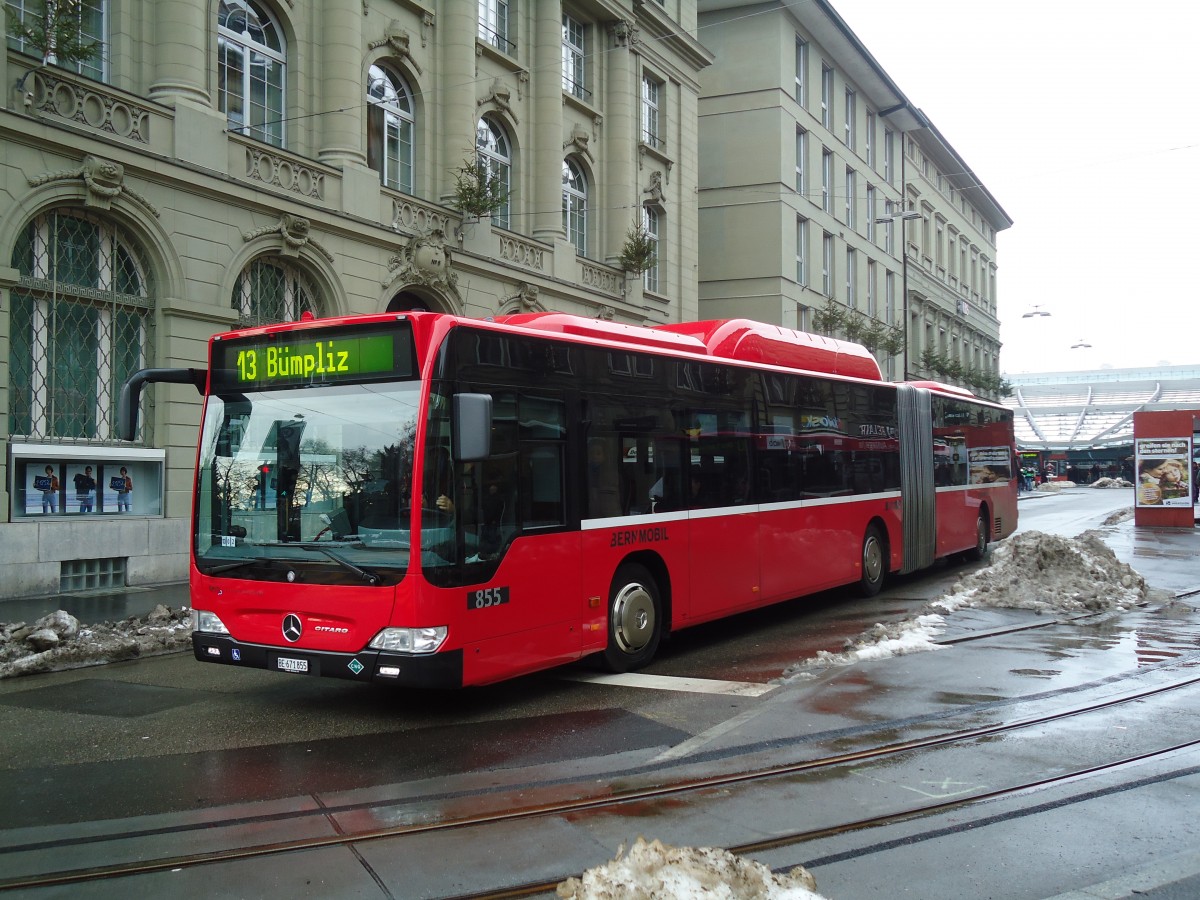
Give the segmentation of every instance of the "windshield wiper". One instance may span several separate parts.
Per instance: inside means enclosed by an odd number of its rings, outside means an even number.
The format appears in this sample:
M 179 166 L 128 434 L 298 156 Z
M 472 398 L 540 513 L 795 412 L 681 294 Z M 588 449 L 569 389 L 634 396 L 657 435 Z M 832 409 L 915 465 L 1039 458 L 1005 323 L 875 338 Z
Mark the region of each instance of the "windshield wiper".
M 245 559 L 216 566 L 206 571 L 206 574 L 211 575 L 219 574 L 254 564 L 269 564 L 275 562 L 274 558 L 260 556 L 249 559 Z
M 377 574 L 361 568 L 323 546 L 310 543 L 289 545 L 306 550 L 314 550 L 323 554 L 343 567 L 357 575 L 370 585 L 374 586 L 378 584 L 380 579 Z

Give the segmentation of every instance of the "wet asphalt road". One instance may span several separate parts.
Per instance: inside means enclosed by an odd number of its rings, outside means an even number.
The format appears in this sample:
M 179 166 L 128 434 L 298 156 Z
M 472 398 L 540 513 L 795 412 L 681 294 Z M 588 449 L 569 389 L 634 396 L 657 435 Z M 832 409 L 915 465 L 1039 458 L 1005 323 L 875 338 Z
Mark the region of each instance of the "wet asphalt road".
M 1134 616 L 1086 632 L 1076 629 L 1038 639 L 1020 638 L 946 654 L 925 654 L 856 667 L 821 685 L 753 697 L 584 683 L 574 680 L 593 671 L 580 665 L 476 691 L 412 696 L 328 681 L 201 665 L 182 655 L 0 682 L 0 876 L 4 871 L 4 846 L 79 823 L 136 816 L 190 817 L 237 804 L 286 804 L 296 796 L 386 790 L 420 781 L 452 783 L 474 773 L 532 770 L 555 772 L 584 760 L 651 760 L 675 753 L 696 758 L 800 739 L 795 729 L 818 734 L 929 710 L 1081 683 L 1196 653 L 1196 615 L 1166 622 Z M 900 842 L 838 862 L 852 842 L 816 849 L 818 886 L 826 896 L 1048 896 L 1079 885 L 1105 884 L 1122 891 L 1120 879 L 1141 872 L 1141 887 L 1178 880 L 1194 838 L 1186 803 L 1200 784 L 1189 773 L 1152 782 L 1135 793 L 1115 790 L 1088 800 L 1090 810 L 1068 802 L 1025 816 L 1029 804 L 1010 800 L 1004 814 L 974 811 L 942 829 L 915 824 Z M 950 586 L 969 567 L 944 565 L 922 576 L 899 579 L 870 603 L 837 591 L 683 632 L 670 642 L 648 674 L 764 685 L 794 661 L 824 649 L 835 651 L 873 622 L 902 618 Z M 1138 533 L 1127 523 L 1106 530 L 1106 541 L 1156 586 L 1179 592 L 1200 587 L 1196 536 Z M 1130 504 L 1133 491 L 1076 491 L 1066 495 L 1029 498 L 1021 502 L 1022 528 L 1072 534 L 1099 525 L 1110 510 Z M 144 612 L 168 596 L 180 606 L 181 585 L 96 598 L 108 619 Z M 1013 620 L 1004 610 L 969 615 L 958 627 L 981 630 Z M 849 791 L 822 794 L 823 803 L 870 802 Z M 265 859 L 263 874 L 284 885 L 287 867 Z M 1053 749 L 1030 746 L 1036 764 L 1054 767 Z M 612 849 L 598 840 L 590 865 L 609 857 Z M 1163 768 L 1169 772 L 1200 764 L 1195 756 Z M 674 821 L 657 837 L 688 836 Z M 1092 832 L 1095 822 L 1112 822 L 1101 836 Z M 89 598 L 80 597 L 81 616 L 87 622 Z M 224 895 L 239 896 L 236 875 Z M 263 896 L 299 896 L 283 889 Z

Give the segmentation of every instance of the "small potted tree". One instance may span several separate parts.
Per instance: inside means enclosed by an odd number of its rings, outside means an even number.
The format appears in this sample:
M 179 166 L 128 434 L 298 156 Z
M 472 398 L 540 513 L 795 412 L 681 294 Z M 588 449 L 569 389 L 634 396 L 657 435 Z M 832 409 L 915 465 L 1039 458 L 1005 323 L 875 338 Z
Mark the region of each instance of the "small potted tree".
M 41 55 L 42 65 L 70 66 L 92 59 L 101 43 L 96 40 L 85 40 L 81 25 L 82 3 L 78 0 L 41 0 L 27 5 L 23 16 L 17 13 L 12 5 L 6 3 L 4 8 L 9 38 L 18 40 Z
M 463 224 L 478 222 L 485 217 L 490 217 L 504 205 L 508 198 L 508 193 L 504 188 L 499 175 L 488 171 L 487 167 L 479 160 L 466 159 L 461 167 L 452 170 L 455 186 L 454 194 L 449 204 L 463 214 Z
M 641 221 L 635 221 L 628 232 L 620 254 L 617 260 L 619 266 L 627 273 L 635 277 L 639 276 L 656 264 L 657 243 L 653 240 Z

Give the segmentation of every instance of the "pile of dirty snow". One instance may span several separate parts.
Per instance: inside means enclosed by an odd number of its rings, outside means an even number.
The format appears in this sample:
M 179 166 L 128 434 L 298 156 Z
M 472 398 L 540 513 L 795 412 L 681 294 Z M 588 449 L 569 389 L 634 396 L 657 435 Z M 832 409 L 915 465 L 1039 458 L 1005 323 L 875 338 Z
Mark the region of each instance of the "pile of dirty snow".
M 815 879 L 806 869 L 797 866 L 786 875 L 776 875 L 760 863 L 743 859 L 721 849 L 669 847 L 656 840 L 648 843 L 640 836 L 625 856 L 621 850 L 612 862 L 589 870 L 580 878 L 571 878 L 557 886 L 557 895 L 564 900 L 656 900 L 663 898 L 678 900 L 824 900 L 815 890 Z
M 990 565 L 974 572 L 956 584 L 948 594 L 929 604 L 937 612 L 951 612 L 964 607 L 992 607 L 1032 609 L 1042 612 L 1065 612 L 1125 610 L 1147 602 L 1149 589 L 1143 577 L 1125 563 L 1121 563 L 1095 532 L 1090 531 L 1072 539 L 1035 531 L 1016 534 L 996 545 Z
M 1105 526 L 1113 526 L 1134 517 L 1134 510 L 1131 506 L 1114 512 L 1104 519 L 1102 524 Z
M 64 610 L 59 610 L 32 623 L 0 623 L 0 678 L 62 670 L 187 650 L 191 647 L 190 609 L 173 610 L 160 604 L 144 618 L 134 617 L 119 621 L 85 626 Z
M 1132 483 L 1122 478 L 1116 478 L 1102 477 L 1088 485 L 1092 488 L 1104 489 L 1113 488 L 1131 488 L 1135 486 Z
M 775 684 L 815 678 L 814 670 L 942 648 L 935 638 L 944 631 L 945 616 L 967 607 L 1027 608 L 1041 613 L 1123 611 L 1150 601 L 1154 592 L 1139 573 L 1120 561 L 1092 530 L 1072 539 L 1029 530 L 995 544 L 989 564 L 958 581 L 948 593 L 930 602 L 920 616 L 887 625 L 878 624 L 845 644 L 844 653 L 820 652 L 787 668 Z
M 1037 485 L 1035 489 L 1039 492 L 1046 493 L 1057 493 L 1065 489 L 1074 488 L 1077 486 L 1074 482 L 1068 481 L 1052 481 L 1048 482 L 1043 482 Z

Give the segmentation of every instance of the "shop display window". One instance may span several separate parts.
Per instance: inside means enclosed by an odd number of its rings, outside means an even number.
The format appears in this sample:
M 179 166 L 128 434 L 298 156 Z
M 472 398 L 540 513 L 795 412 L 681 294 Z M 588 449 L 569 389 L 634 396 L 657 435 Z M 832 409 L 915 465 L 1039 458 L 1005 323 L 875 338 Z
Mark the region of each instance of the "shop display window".
M 160 450 L 67 447 L 44 445 L 13 445 L 10 467 L 11 481 L 9 486 L 12 519 L 56 517 L 137 515 L 163 516 L 165 452 Z

